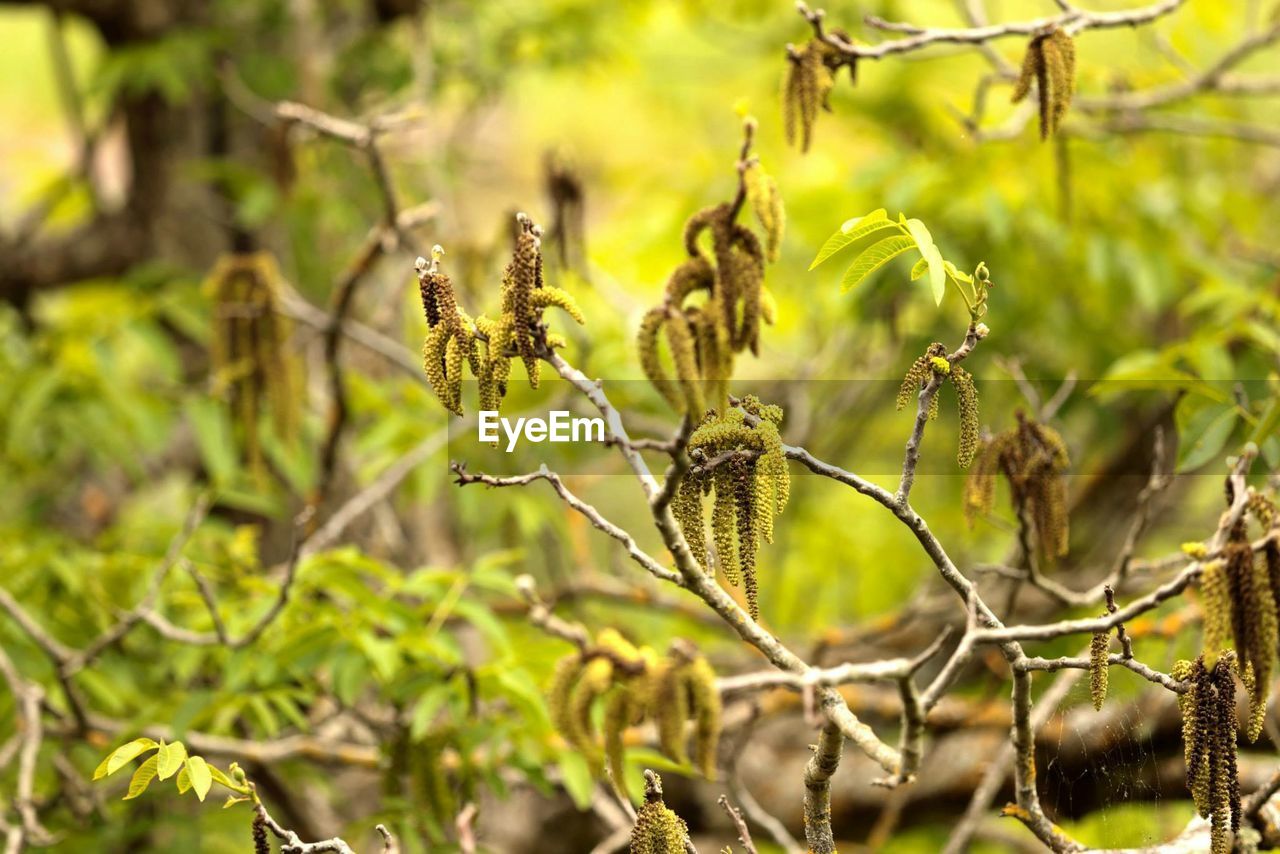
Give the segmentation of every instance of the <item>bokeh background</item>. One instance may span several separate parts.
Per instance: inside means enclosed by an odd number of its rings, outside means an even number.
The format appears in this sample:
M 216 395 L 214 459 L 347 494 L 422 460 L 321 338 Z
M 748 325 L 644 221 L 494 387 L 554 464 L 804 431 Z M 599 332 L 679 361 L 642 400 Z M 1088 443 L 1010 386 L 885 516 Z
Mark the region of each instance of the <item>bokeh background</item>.
M 564 217 L 565 257 L 549 257 L 548 277 L 577 296 L 589 321 L 583 330 L 557 318 L 568 358 L 628 406 L 632 435 L 665 436 L 676 422 L 643 381 L 633 343 L 638 321 L 682 256 L 681 225 L 692 212 L 733 196 L 743 114 L 757 117 L 756 153 L 782 189 L 788 220 L 780 261 L 768 273 L 779 316 L 733 384 L 786 406 L 785 439 L 891 487 L 912 418 L 892 408 L 898 380 L 931 340 L 958 345 L 968 316 L 953 292 L 937 307 L 901 260 L 846 295 L 838 262 L 807 271 L 818 246 L 846 219 L 880 207 L 924 220 L 949 260 L 992 269 L 988 338 L 968 364 L 980 382 L 983 426 L 1008 430 L 1017 408 L 1035 410 L 1012 377 L 1023 372 L 1046 400 L 1069 375 L 1077 385 L 1054 419 L 1073 455 L 1071 553 L 1054 572 L 1080 588 L 1102 576 L 1118 550 L 1160 430 L 1179 470 L 1137 555 L 1156 559 L 1213 530 L 1225 457 L 1250 437 L 1278 464 L 1280 444 L 1257 429 L 1275 381 L 1280 163 L 1275 97 L 1197 94 L 1159 112 L 1215 128 L 1260 127 L 1271 134 L 1153 132 L 1078 108 L 1057 140 L 998 132 L 1018 115 L 1001 84 L 991 89 L 981 137 L 963 122 L 989 63 L 978 50 L 947 46 L 861 65 L 856 88 L 842 75 L 807 155 L 785 145 L 779 94 L 787 42 L 802 43 L 809 29 L 786 0 L 399 2 L 121 0 L 117 3 L 0 5 L 0 585 L 61 642 L 82 648 L 135 603 L 199 494 L 214 503 L 183 553 L 214 589 L 232 631 L 249 626 L 273 598 L 296 515 L 316 486 L 329 413 L 322 335 L 302 301 L 328 311 L 338 281 L 383 211 L 362 153 L 261 114 L 285 98 L 352 120 L 399 116 L 379 141 L 401 206 L 434 203 L 431 214 L 363 280 L 348 315 L 416 353 L 425 327 L 412 274 L 413 250 L 441 243 L 462 302 L 474 313 L 493 308 L 517 210 L 546 225 Z M 417 377 L 356 343 L 342 345 L 349 418 L 321 520 L 399 464 L 405 475 L 325 549 L 302 560 L 287 608 L 251 648 L 183 644 L 140 625 L 71 679 L 89 719 L 78 724 L 46 655 L 13 620 L 0 616 L 0 644 L 51 705 L 36 791 L 58 851 L 245 851 L 249 813 L 158 790 L 122 803 L 124 781 L 86 782 L 107 749 L 150 726 L 263 745 L 316 738 L 360 747 L 353 756 L 202 751 L 241 762 L 298 832 L 373 845 L 375 821 L 397 828 L 407 851 L 453 851 L 455 811 L 478 801 L 480 846 L 496 851 L 589 851 L 608 831 L 590 804 L 602 791 L 550 727 L 541 693 L 553 663 L 570 648 L 529 625 L 511 579 L 529 572 L 562 616 L 663 647 L 674 637 L 693 638 L 725 675 L 764 666 L 690 597 L 658 587 L 543 487 L 497 491 L 453 486 L 447 461 L 483 453 Z M 856 492 L 795 472 L 793 498 L 761 560 L 761 606 L 767 626 L 825 664 L 912 653 L 962 617 L 907 531 Z M 1041 744 L 1043 797 L 1058 821 L 1091 845 L 1139 845 L 1176 835 L 1192 812 L 1183 788 L 1176 712 L 1131 673 L 1113 672 L 1111 705 L 1095 714 L 1078 686 Z M 289 347 L 304 378 L 299 427 L 282 438 L 263 425 L 264 465 L 246 464 L 232 418 L 210 379 L 208 270 L 244 236 L 274 256 L 294 299 Z M 941 847 L 1007 726 L 1007 680 L 996 660 L 968 677 L 935 735 L 923 784 L 895 795 L 869 786 L 870 767 L 849 756 L 835 783 L 836 828 L 851 850 L 932 851 Z M 1191 3 L 1151 27 L 1085 33 L 1079 41 L 1079 99 L 1168 84 L 1212 63 L 1270 13 L 1257 3 Z M 748 790 L 799 835 L 801 769 L 813 734 L 793 694 L 768 695 L 725 736 Z M 948 401 L 929 434 L 914 502 L 963 569 L 1003 560 L 1015 538 L 1003 496 L 994 519 L 966 526 L 954 458 L 955 413 Z M 573 488 L 657 549 L 638 488 L 608 456 L 585 451 L 562 462 Z M 733 841 L 711 783 L 683 775 L 648 744 L 635 744 L 632 769 L 657 766 L 704 851 Z M 828 2 L 828 19 L 871 41 L 863 13 L 939 26 L 963 25 L 955 3 Z M 1180 600 L 1135 629 L 1141 657 L 1162 668 L 1196 643 Z M 171 572 L 158 608 L 175 625 L 207 633 L 213 626 L 191 573 Z M 544 411 L 572 397 L 561 382 L 512 390 L 511 411 Z M 895 701 L 868 688 L 849 691 L 851 703 L 886 733 L 896 726 Z M 1022 827 L 994 819 L 978 846 L 1007 851 L 1028 844 Z M 1052 2 L 989 2 L 994 21 L 1053 14 Z M 1030 591 L 1015 604 L 1023 621 L 1063 613 Z M 0 743 L 19 722 L 9 695 L 0 696 Z M 1274 71 L 1275 49 L 1248 59 L 1239 74 Z M 536 469 L 542 449 L 528 447 L 501 464 Z M 1023 44 L 1012 38 L 993 47 L 1015 65 Z M 1045 656 L 1078 652 L 1067 642 L 1041 645 Z

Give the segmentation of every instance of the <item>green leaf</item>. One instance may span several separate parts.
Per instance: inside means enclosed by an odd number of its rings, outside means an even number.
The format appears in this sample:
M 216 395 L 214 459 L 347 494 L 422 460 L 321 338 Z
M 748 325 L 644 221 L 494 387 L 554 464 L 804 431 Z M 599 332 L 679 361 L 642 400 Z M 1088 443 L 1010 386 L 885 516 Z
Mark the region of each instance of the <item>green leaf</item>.
M 223 804 L 223 810 L 242 802 L 247 802 L 251 799 L 247 797 L 229 796 Z
M 242 787 L 235 783 L 223 772 L 215 766 L 205 764 L 210 773 L 212 780 L 227 788 L 239 791 Z
M 1223 408 L 1209 406 L 1197 412 L 1186 421 L 1185 427 L 1180 430 L 1181 436 L 1178 471 L 1182 472 L 1196 469 L 1212 460 L 1220 454 L 1234 431 L 1240 415 L 1234 406 Z
M 189 775 L 191 784 L 199 800 L 203 802 L 211 787 L 213 780 L 210 768 L 201 756 L 190 756 L 186 761 L 184 771 Z
M 930 276 L 930 285 L 936 304 L 940 304 L 945 293 L 946 275 L 946 270 L 940 251 L 936 246 L 929 231 L 922 221 L 915 219 L 909 219 L 906 224 L 910 233 L 927 264 Z
M 931 289 L 936 305 L 940 305 L 945 294 L 946 276 L 942 258 L 939 250 L 934 244 L 923 251 L 929 267 Z
M 564 787 L 580 810 L 585 810 L 589 808 L 591 803 L 595 785 L 594 778 L 586 760 L 576 752 L 566 751 L 560 758 L 559 764 Z
M 158 765 L 158 775 L 161 780 L 165 780 L 177 773 L 182 767 L 187 757 L 185 746 L 179 740 L 169 744 L 161 744 L 157 753 Z
M 846 221 L 840 230 L 831 235 L 821 248 L 809 266 L 809 270 L 812 270 L 836 253 L 865 236 L 881 229 L 896 227 L 894 223 L 888 219 L 885 209 L 879 209 L 865 216 Z
M 897 256 L 916 246 L 915 242 L 911 237 L 904 235 L 896 235 L 884 239 L 874 244 L 860 254 L 845 272 L 841 282 L 841 293 L 847 293 L 858 285 L 870 274 Z
M 1249 440 L 1261 446 L 1280 426 L 1280 397 L 1273 397 L 1268 403 L 1259 421 L 1250 436 Z
M 190 775 L 186 766 L 184 766 L 175 779 L 176 786 L 180 794 L 184 794 L 191 789 Z
M 410 737 L 413 742 L 418 742 L 425 736 L 440 709 L 449 698 L 451 690 L 446 684 L 435 684 L 425 690 L 416 703 L 410 723 Z
M 918 280 L 929 268 L 929 262 L 927 257 L 921 257 L 913 266 L 911 272 L 911 280 L 914 281 Z
M 149 738 L 139 738 L 119 747 L 106 757 L 95 770 L 92 779 L 97 780 L 110 775 L 138 756 L 159 746 L 157 742 Z
M 157 774 L 158 759 L 158 755 L 152 756 L 136 769 L 131 779 L 127 793 L 122 800 L 133 799 L 141 795 L 155 778 Z

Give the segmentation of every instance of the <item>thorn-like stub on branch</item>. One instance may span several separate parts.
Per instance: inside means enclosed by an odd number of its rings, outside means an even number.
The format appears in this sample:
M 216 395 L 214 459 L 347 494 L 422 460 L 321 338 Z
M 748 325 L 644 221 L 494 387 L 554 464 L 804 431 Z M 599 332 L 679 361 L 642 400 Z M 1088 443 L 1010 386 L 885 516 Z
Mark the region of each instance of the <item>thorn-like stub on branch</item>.
M 644 789 L 644 797 L 646 802 L 658 801 L 662 800 L 663 792 L 661 780 L 657 773 L 650 769 L 644 769 L 643 774 L 645 782 Z
M 522 574 L 516 577 L 515 582 L 516 589 L 525 600 L 531 604 L 535 602 L 538 598 L 535 581 L 531 575 L 527 574 Z

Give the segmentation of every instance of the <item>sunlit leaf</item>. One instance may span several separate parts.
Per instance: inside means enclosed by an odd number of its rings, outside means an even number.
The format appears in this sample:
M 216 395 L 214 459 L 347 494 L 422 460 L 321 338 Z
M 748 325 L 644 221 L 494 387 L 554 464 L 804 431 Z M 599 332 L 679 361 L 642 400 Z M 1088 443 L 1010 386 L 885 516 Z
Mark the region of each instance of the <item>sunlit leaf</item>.
M 213 780 L 210 768 L 201 756 L 192 756 L 187 759 L 184 770 L 189 774 L 191 786 L 200 801 L 204 801 L 211 787 Z
M 128 800 L 138 797 L 145 791 L 157 775 L 158 755 L 149 758 L 137 768 L 130 781 L 128 790 L 123 799 Z
M 865 236 L 881 229 L 897 227 L 892 221 L 888 220 L 884 209 L 879 209 L 865 216 L 846 221 L 841 229 L 829 237 L 810 264 L 809 269 L 812 270 L 836 253 Z
M 859 255 L 845 272 L 841 282 L 841 291 L 847 293 L 858 285 L 870 274 L 894 258 L 915 246 L 914 238 L 904 235 L 896 235 L 884 239 L 874 244 Z

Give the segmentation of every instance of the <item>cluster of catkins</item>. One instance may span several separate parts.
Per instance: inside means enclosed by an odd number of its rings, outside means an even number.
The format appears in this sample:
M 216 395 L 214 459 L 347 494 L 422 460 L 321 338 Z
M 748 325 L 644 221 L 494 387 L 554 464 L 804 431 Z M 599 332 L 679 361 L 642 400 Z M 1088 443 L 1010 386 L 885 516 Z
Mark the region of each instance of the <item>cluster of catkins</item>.
M 752 395 L 741 401 L 741 409 L 731 409 L 723 417 L 710 412 L 689 438 L 689 452 L 700 463 L 691 468 L 680 484 L 671 507 L 692 552 L 700 565 L 712 572 L 717 566 L 732 586 L 743 585 L 752 618 L 759 618 L 756 557 L 760 542 L 773 542 L 774 516 L 782 512 L 790 496 L 789 473 L 778 428 L 784 415 L 780 407 L 762 404 Z M 711 524 L 715 563 L 709 561 L 703 511 L 703 496 L 714 493 Z
M 470 798 L 473 781 L 469 771 L 466 750 L 457 750 L 457 740 L 449 730 L 434 728 L 417 738 L 406 725 L 397 729 L 394 737 L 385 742 L 386 761 L 382 782 L 384 796 L 391 798 L 400 797 L 409 792 L 418 808 L 417 816 L 432 841 L 439 842 L 444 840 L 443 830 L 450 826 L 457 813 L 460 799 Z M 451 762 L 447 754 L 455 752 L 460 761 Z
M 1256 741 L 1263 727 L 1271 681 L 1280 645 L 1280 623 L 1278 619 L 1280 587 L 1280 548 L 1269 537 L 1258 558 L 1249 542 L 1246 524 L 1250 516 L 1257 521 L 1264 532 L 1270 533 L 1276 520 L 1275 506 L 1264 496 L 1251 492 L 1246 516 L 1232 529 L 1219 557 L 1204 566 L 1200 584 L 1204 617 L 1204 651 L 1210 660 L 1230 643 L 1236 652 L 1236 665 L 1250 698 L 1250 711 L 1247 732 L 1250 741 Z
M 1072 101 L 1075 86 L 1076 64 L 1075 46 L 1072 37 L 1062 28 L 1056 27 L 1050 31 L 1035 35 L 1029 42 L 1012 96 L 1013 103 L 1021 102 L 1028 94 L 1034 81 L 1038 95 L 1041 139 L 1046 139 L 1056 132 Z
M 686 850 L 686 843 L 689 837 L 687 824 L 664 804 L 660 777 L 652 770 L 645 770 L 644 804 L 637 810 L 636 820 L 630 839 L 629 854 L 683 854 Z
M 286 438 L 294 431 L 298 417 L 299 401 L 294 362 L 285 345 L 291 329 L 279 309 L 281 278 L 273 258 L 265 252 L 223 255 L 207 278 L 205 286 L 214 303 L 214 327 L 211 346 L 212 376 L 215 393 L 226 394 L 234 421 L 242 434 L 246 458 L 256 464 L 261 458 L 258 430 L 259 416 L 269 407 L 276 435 Z
M 1177 698 L 1181 713 L 1187 783 L 1200 816 L 1211 820 L 1211 854 L 1226 854 L 1232 850 L 1231 834 L 1239 831 L 1241 814 L 1240 793 L 1237 766 L 1237 722 L 1234 679 L 1232 673 L 1237 658 L 1232 651 L 1210 657 L 1201 654 L 1194 662 L 1183 660 L 1177 661 L 1170 675 L 1189 684 L 1191 689 Z
M 980 448 L 964 489 L 964 510 L 970 525 L 979 516 L 990 512 L 994 504 L 995 476 L 1001 473 L 1009 483 L 1013 507 L 1019 513 L 1025 512 L 1034 530 L 1041 553 L 1050 560 L 1066 554 L 1068 546 L 1068 518 L 1065 473 L 1069 465 L 1067 448 L 1060 435 L 1050 427 L 1036 422 L 1017 412 L 1017 427 L 988 439 Z
M 621 792 L 623 783 L 624 734 L 627 728 L 651 719 L 657 727 L 660 745 L 668 757 L 680 764 L 688 761 L 685 732 L 687 721 L 694 721 L 694 763 L 709 780 L 715 778 L 717 750 L 722 726 L 722 704 L 711 665 L 686 642 L 675 641 L 664 658 L 648 646 L 636 647 L 611 627 L 599 632 L 594 646 L 567 656 L 557 664 L 548 692 L 548 706 L 553 723 L 566 740 L 598 767 L 602 750 L 594 728 L 592 711 L 598 699 L 604 701 L 602 728 L 604 758 L 615 785 Z
M 547 333 L 542 318 L 544 309 L 554 306 L 562 309 L 581 325 L 585 319 L 570 293 L 544 283 L 540 228 L 525 214 L 518 213 L 514 255 L 503 272 L 500 313 L 496 320 L 481 315 L 473 321 L 458 305 L 449 276 L 440 270 L 439 262 L 444 250 L 434 248 L 431 262 L 418 258 L 417 275 L 428 331 L 423 345 L 424 371 L 435 394 L 449 411 L 462 416 L 461 392 L 463 363 L 468 365 L 478 382 L 480 410 L 496 411 L 506 393 L 513 358 L 521 359 L 531 386 L 537 388 L 540 376 L 540 358 L 547 350 L 565 345 L 562 337 Z
M 819 108 L 830 111 L 828 97 L 835 84 L 835 75 L 843 64 L 848 66 L 851 80 L 856 83 L 856 65 L 854 59 L 846 56 L 822 39 L 813 38 L 800 48 L 788 47 L 788 66 L 783 85 L 784 125 L 788 143 L 798 144 L 802 152 L 807 152 L 812 140 L 812 133 Z M 848 40 L 847 35 L 838 29 L 831 32 Z
M 701 210 L 686 222 L 683 241 L 688 255 L 667 280 L 663 302 L 648 311 L 642 319 L 637 341 L 641 366 L 652 384 L 676 411 L 697 419 L 709 408 L 727 409 L 728 385 L 735 355 L 746 349 L 758 353 L 760 324 L 774 322 L 775 302 L 764 285 L 765 263 L 776 259 L 786 218 L 776 184 L 755 159 L 744 165 L 742 184 L 765 233 L 764 244 L 751 229 L 736 221 L 737 205 L 726 203 Z M 663 338 L 675 376 L 670 376 L 661 354 Z M 709 247 L 704 246 L 703 235 L 710 235 Z M 696 305 L 690 299 L 703 297 Z
M 968 467 L 973 460 L 979 443 L 979 413 L 977 389 L 971 375 L 959 365 L 954 365 L 946 358 L 947 352 L 943 344 L 934 341 L 927 349 L 925 354 L 916 359 L 909 369 L 899 389 L 896 401 L 896 410 L 901 410 L 910 404 L 935 375 L 950 381 L 956 392 L 960 421 L 960 431 L 957 459 L 960 467 Z M 939 411 L 939 395 L 935 393 L 930 401 L 928 415 L 931 420 L 937 418 Z

